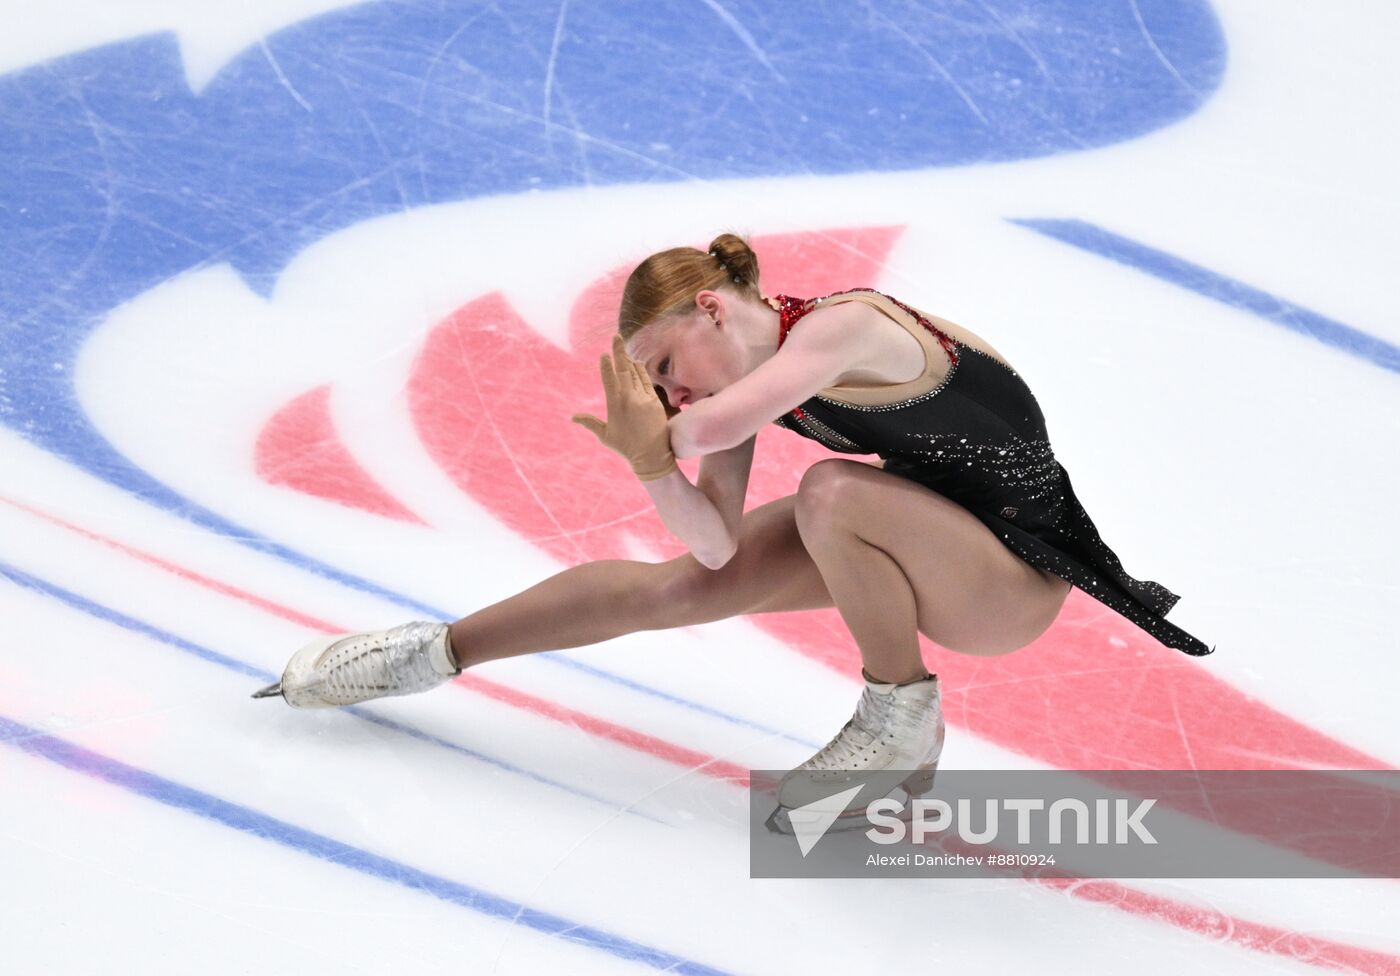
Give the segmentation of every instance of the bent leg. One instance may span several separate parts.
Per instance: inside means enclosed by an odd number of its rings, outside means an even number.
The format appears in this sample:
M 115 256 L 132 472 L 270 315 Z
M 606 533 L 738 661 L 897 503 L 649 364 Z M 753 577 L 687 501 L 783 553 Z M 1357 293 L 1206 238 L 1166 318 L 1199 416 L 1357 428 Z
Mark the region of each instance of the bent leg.
M 977 655 L 1003 654 L 1030 643 L 1051 625 L 1070 589 L 1070 583 L 1023 562 L 968 510 L 923 485 L 858 463 L 833 458 L 816 463 L 805 474 L 798 493 L 797 522 L 801 535 L 862 653 L 868 672 L 885 681 L 905 681 L 925 673 L 917 641 L 920 632 L 950 650 Z
M 451 641 L 459 666 L 464 668 L 490 660 L 592 644 L 639 631 L 688 626 L 743 614 L 829 607 L 834 604 L 797 531 L 794 512 L 796 496 L 787 496 L 745 512 L 735 555 L 719 570 L 709 570 L 688 553 L 660 564 L 623 560 L 600 560 L 571 567 L 511 597 L 469 615 L 451 625 Z

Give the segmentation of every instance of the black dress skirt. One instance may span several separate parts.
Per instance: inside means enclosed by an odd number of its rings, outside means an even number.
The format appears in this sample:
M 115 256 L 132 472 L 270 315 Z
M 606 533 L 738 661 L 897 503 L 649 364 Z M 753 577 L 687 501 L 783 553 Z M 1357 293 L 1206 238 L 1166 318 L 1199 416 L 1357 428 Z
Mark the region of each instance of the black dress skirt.
M 818 394 L 774 422 L 841 453 L 880 455 L 888 472 L 923 484 L 967 509 L 1028 564 L 1061 577 L 1143 629 L 1163 644 L 1195 656 L 1213 652 L 1202 641 L 1163 619 L 1180 598 L 1157 582 L 1137 580 L 1125 572 L 1117 555 L 1106 545 L 1075 494 L 1068 473 L 1055 458 L 1038 402 L 1018 374 L 993 356 L 953 339 L 916 310 L 871 289 L 855 289 L 812 300 L 780 296 L 780 343 L 803 316 L 828 299 L 889 301 L 931 332 L 946 351 L 950 365 L 945 379 L 934 389 L 902 401 L 874 406 L 858 406 Z

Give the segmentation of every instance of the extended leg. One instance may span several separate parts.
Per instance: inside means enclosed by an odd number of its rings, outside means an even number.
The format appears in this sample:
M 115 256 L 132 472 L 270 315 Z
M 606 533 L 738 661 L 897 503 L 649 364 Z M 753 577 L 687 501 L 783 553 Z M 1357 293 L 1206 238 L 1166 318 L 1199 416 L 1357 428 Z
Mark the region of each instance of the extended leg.
M 657 564 L 625 560 L 601 560 L 569 568 L 517 594 L 456 621 L 451 627 L 451 641 L 461 668 L 505 657 L 592 644 L 638 631 L 688 626 L 743 614 L 819 608 L 833 605 L 820 575 L 802 543 L 795 524 L 795 495 L 757 507 L 744 515 L 736 554 L 720 570 L 709 570 L 688 554 Z
M 425 621 L 377 632 L 322 638 L 300 649 L 289 663 L 280 682 L 258 692 L 254 697 L 280 696 L 295 707 L 329 707 L 426 690 L 444 682 L 461 668 L 504 657 L 595 643 L 633 632 L 690 625 L 742 614 L 832 606 L 831 599 L 797 532 L 791 495 L 745 513 L 736 554 L 718 571 L 710 571 L 688 554 L 660 564 L 623 560 L 603 560 L 576 566 L 448 626 Z

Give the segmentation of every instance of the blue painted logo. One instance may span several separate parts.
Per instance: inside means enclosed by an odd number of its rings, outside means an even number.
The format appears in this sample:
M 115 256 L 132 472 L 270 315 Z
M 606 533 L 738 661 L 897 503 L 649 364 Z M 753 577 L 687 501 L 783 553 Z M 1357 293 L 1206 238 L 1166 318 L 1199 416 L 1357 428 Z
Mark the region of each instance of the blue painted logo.
M 1043 156 L 1124 141 L 1188 116 L 1217 89 L 1226 59 L 1220 27 L 1204 0 L 1002 0 L 828 5 L 741 3 L 574 5 L 561 25 L 556 6 L 504 0 L 498 3 L 380 3 L 322 15 L 266 38 L 226 66 L 198 96 L 187 87 L 174 36 L 148 36 L 63 58 L 0 79 L 0 420 L 34 442 L 150 502 L 335 578 L 347 579 L 182 497 L 120 455 L 78 408 L 70 379 L 77 350 L 108 310 L 181 272 L 225 262 L 265 295 L 292 256 L 320 238 L 367 219 L 435 203 L 557 187 L 904 170 Z

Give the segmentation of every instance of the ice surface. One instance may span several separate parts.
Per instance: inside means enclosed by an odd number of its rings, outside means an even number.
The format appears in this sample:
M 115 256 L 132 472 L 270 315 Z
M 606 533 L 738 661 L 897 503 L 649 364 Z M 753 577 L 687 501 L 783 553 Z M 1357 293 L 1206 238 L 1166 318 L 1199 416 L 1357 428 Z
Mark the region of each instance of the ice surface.
M 1009 658 L 973 660 L 924 643 L 948 690 L 948 768 L 1273 768 L 1396 764 L 1394 596 L 1400 346 L 1396 8 L 1386 3 L 1145 2 L 810 5 L 618 5 L 255 3 L 214 16 L 184 5 L 70 2 L 6 7 L 0 73 L 0 696 L 0 934 L 15 971 L 132 973 L 566 971 L 868 972 L 887 966 L 1063 972 L 1397 971 L 1394 881 L 1161 881 L 1069 890 L 1020 882 L 749 881 L 744 771 L 797 764 L 841 726 L 860 692 L 853 646 L 834 612 L 739 619 L 494 663 L 431 695 L 318 714 L 247 699 L 311 635 L 474 611 L 584 560 L 677 555 L 641 489 L 567 417 L 600 407 L 596 370 L 623 274 L 646 253 L 737 228 L 757 243 L 770 293 L 871 285 L 972 328 L 1008 357 L 1034 389 L 1079 495 L 1129 570 L 1183 595 L 1170 619 L 1220 649 L 1188 662 L 1078 592 L 1045 637 Z M 775 429 L 761 434 L 748 506 L 794 491 L 809 446 Z

